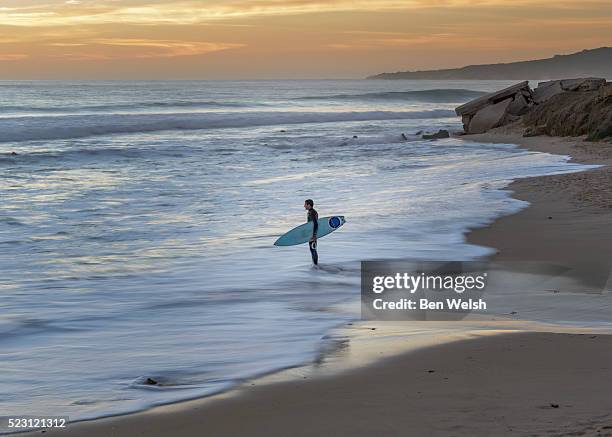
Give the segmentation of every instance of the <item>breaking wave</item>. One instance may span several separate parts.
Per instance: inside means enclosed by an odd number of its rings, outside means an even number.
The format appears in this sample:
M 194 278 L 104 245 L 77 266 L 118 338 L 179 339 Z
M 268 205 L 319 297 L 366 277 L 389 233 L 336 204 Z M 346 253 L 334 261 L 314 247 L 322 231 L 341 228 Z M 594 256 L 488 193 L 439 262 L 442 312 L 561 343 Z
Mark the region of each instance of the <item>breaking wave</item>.
M 203 101 L 183 100 L 177 100 L 173 101 L 141 102 L 103 105 L 74 105 L 66 107 L 64 106 L 38 106 L 4 105 L 0 106 L 0 114 L 17 112 L 26 113 L 73 113 L 79 111 L 103 112 L 114 111 L 128 111 L 141 109 L 180 108 L 190 108 L 194 109 L 201 108 L 241 108 L 253 106 L 253 103 L 227 102 L 223 102 L 212 100 Z M 266 106 L 261 103 L 254 106 Z
M 422 102 L 441 103 L 446 102 L 451 103 L 467 101 L 485 94 L 484 92 L 465 89 L 433 89 L 429 90 L 406 91 L 398 92 L 377 92 L 357 94 L 342 94 L 314 96 L 309 96 L 298 98 L 298 100 L 378 100 L 413 101 Z
M 280 112 L 276 111 L 264 112 L 204 113 L 134 114 L 121 114 L 48 116 L 0 118 L 0 142 L 10 142 L 78 138 L 100 135 L 140 133 L 173 130 L 194 130 L 228 128 L 236 128 L 295 124 L 410 119 L 434 119 L 454 117 L 454 111 L 439 109 L 437 110 L 408 111 L 316 112 Z

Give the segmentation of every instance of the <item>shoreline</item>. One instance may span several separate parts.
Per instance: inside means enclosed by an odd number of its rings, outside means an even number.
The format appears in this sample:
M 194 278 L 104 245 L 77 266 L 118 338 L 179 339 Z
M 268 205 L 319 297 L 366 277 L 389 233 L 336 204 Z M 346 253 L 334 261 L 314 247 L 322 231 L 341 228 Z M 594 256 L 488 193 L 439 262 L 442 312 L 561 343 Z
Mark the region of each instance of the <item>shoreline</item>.
M 273 436 L 350 435 L 359 436 L 408 434 L 441 436 L 456 435 L 486 436 L 495 435 L 580 435 L 584 431 L 600 431 L 603 436 L 611 436 L 612 418 L 608 405 L 610 388 L 608 363 L 612 358 L 612 335 L 573 333 L 513 332 L 493 336 L 485 335 L 421 349 L 382 359 L 368 366 L 346 371 L 334 376 L 297 379 L 244 386 L 237 393 L 160 407 L 138 413 L 75 423 L 64 430 L 46 430 L 45 436 L 89 436 L 93 437 L 142 435 L 151 436 Z M 590 366 L 584 361 L 592 357 L 602 361 Z M 42 435 L 40 431 L 19 435 Z
M 524 370 L 514 372 L 496 361 L 503 356 L 509 360 L 525 355 L 528 363 L 542 365 L 541 360 L 550 359 L 549 368 L 573 358 L 559 356 L 573 348 L 582 352 L 592 347 L 589 357 L 605 363 L 612 336 L 597 334 L 595 338 L 586 335 L 550 333 L 554 329 L 522 320 L 493 320 L 484 326 L 507 325 L 508 333 L 492 336 L 466 331 L 467 339 L 429 338 L 430 344 L 417 345 L 415 350 L 390 350 L 388 356 L 379 350 L 370 351 L 371 361 L 358 361 L 355 367 L 338 360 L 339 370 L 315 375 L 300 374 L 311 365 L 250 381 L 223 394 L 156 407 L 136 413 L 78 422 L 64 430 L 47 430 L 46 435 L 124 436 L 139 432 L 148 436 L 164 435 L 195 436 L 203 432 L 215 435 L 305 435 L 334 432 L 348 435 L 395 434 L 410 425 L 418 435 L 447 435 L 459 432 L 486 436 L 495 430 L 500 433 L 527 432 L 523 419 L 535 426 L 535 416 L 560 411 L 551 406 L 563 401 L 541 399 L 533 409 L 512 418 L 514 425 L 499 429 L 499 423 L 476 417 L 483 399 L 495 403 L 494 391 L 513 387 L 508 378 L 532 378 L 537 369 L 526 366 Z M 583 172 L 521 179 L 508 185 L 513 197 L 527 201 L 531 204 L 521 211 L 498 219 L 486 227 L 472 230 L 466 235 L 467 242 L 499 250 L 492 260 L 503 264 L 526 260 L 553 262 L 566 266 L 573 276 L 588 283 L 591 272 L 585 265 L 603 259 L 612 259 L 612 251 L 603 244 L 612 234 L 604 228 L 612 216 L 612 208 L 606 204 L 607 187 L 595 193 L 588 191 L 594 179 L 605 179 L 611 176 L 612 146 L 604 143 L 588 144 L 572 139 L 542 137 L 522 138 L 514 133 L 503 132 L 464 136 L 466 140 L 493 143 L 512 143 L 532 150 L 572 156 L 572 161 L 590 164 L 603 164 L 608 166 Z M 455 380 L 465 363 L 479 351 L 486 380 L 494 379 L 497 372 L 509 377 L 492 384 L 493 393 L 480 393 L 482 387 L 438 381 L 434 386 L 423 378 L 423 373 L 410 371 L 434 358 L 458 367 L 445 369 L 445 381 Z M 405 406 L 411 405 L 416 398 L 398 393 L 397 380 L 403 386 L 425 385 L 434 398 L 418 400 L 424 407 L 438 405 L 438 412 L 450 422 L 443 427 L 421 416 L 418 408 L 410 407 L 410 414 L 398 415 L 403 410 L 391 401 L 405 401 Z M 590 418 L 582 411 L 569 426 L 582 426 L 580 419 L 588 419 L 590 426 L 608 426 L 610 421 L 592 405 Z M 461 425 L 468 421 L 446 396 L 449 389 L 465 402 L 461 408 L 473 410 L 468 415 L 479 425 Z M 588 220 L 589 226 L 575 238 L 565 232 L 568 224 L 576 224 L 578 220 Z M 606 369 L 589 368 L 593 381 L 592 390 L 604 390 L 605 384 L 594 376 L 606 377 Z M 365 403 L 392 422 L 373 430 L 376 421 L 364 407 Z M 551 375 L 549 383 L 565 379 L 558 374 L 580 371 L 578 361 L 575 368 L 560 367 Z M 508 392 L 506 402 L 517 408 L 521 407 L 520 395 Z M 555 346 L 547 354 L 534 361 L 534 355 L 551 343 Z M 371 380 L 372 374 L 379 375 L 379 383 L 365 382 L 361 388 L 359 381 Z M 575 246 L 578 241 L 580 249 L 574 252 L 561 249 Z M 474 404 L 462 398 L 467 395 L 475 397 Z M 313 423 L 312 417 L 322 417 L 320 423 Z M 511 410 L 504 417 L 510 417 L 519 410 Z M 519 332 L 532 324 L 531 332 Z M 580 398 L 581 403 L 596 399 Z M 585 264 L 583 251 L 589 254 Z M 39 430 L 28 435 L 41 435 Z M 530 396 L 537 395 L 525 388 Z M 564 407 L 564 417 L 570 419 Z M 238 414 L 240 421 L 232 420 Z
M 598 165 L 602 167 L 574 173 L 532 177 L 515 180 L 505 189 L 511 192 L 513 198 L 529 202 L 528 207 L 516 213 L 499 218 L 485 227 L 471 230 L 465 237 L 469 243 L 496 249 L 496 254 L 491 257 L 494 262 L 511 265 L 518 262 L 546 262 L 560 266 L 567 270 L 566 274 L 586 285 L 591 292 L 600 292 L 607 280 L 612 267 L 612 246 L 606 244 L 612 237 L 608 224 L 612 222 L 612 144 L 603 142 L 597 143 L 587 142 L 580 138 L 540 137 L 523 138 L 521 134 L 511 128 L 499 128 L 490 133 L 465 136 L 466 139 L 492 143 L 513 143 L 529 150 L 570 156 L 570 162 Z

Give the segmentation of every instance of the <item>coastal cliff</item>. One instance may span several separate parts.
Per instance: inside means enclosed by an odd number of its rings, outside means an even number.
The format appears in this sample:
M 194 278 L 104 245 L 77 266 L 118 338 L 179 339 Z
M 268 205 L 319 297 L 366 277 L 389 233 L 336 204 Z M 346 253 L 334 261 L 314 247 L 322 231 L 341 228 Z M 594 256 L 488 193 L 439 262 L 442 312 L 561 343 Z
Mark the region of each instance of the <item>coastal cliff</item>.
M 400 80 L 404 79 L 411 80 L 522 80 L 526 78 L 533 80 L 557 79 L 565 77 L 577 77 L 592 76 L 612 78 L 612 47 L 602 47 L 565 55 L 556 55 L 550 58 L 497 64 L 471 65 L 459 68 L 423 71 L 406 71 L 391 73 L 383 73 L 368 77 L 367 79 Z

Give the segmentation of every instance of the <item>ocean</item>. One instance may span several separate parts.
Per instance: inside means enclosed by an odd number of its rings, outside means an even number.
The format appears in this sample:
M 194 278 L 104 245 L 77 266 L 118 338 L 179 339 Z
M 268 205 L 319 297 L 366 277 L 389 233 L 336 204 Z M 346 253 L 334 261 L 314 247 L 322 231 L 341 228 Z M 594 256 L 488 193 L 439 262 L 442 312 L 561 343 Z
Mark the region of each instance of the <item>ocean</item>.
M 469 260 L 489 254 L 489 249 L 466 244 L 464 232 L 527 206 L 502 189 L 515 178 L 580 170 L 563 157 L 524 150 L 510 144 L 480 144 L 459 139 L 422 140 L 417 131 L 459 130 L 461 125 L 452 108 L 484 93 L 510 85 L 502 81 L 348 81 L 0 82 L 0 344 L 0 415 L 68 415 L 73 420 L 123 413 L 226 390 L 242 380 L 312 361 L 325 351 L 327 332 L 358 317 L 359 261 L 371 259 Z M 276 237 L 306 220 L 303 202 L 312 197 L 320 216 L 345 215 L 347 225 L 319 242 L 320 269 L 313 268 L 307 246 L 273 247 Z M 160 382 L 147 386 L 147 377 Z

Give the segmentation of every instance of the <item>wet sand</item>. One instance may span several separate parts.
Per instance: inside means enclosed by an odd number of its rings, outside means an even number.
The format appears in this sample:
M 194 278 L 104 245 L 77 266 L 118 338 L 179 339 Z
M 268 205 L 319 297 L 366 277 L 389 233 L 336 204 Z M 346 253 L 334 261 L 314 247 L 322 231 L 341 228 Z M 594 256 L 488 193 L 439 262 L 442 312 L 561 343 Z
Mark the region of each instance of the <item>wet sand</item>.
M 485 228 L 475 230 L 468 235 L 468 242 L 497 249 L 496 262 L 547 262 L 567 267 L 573 276 L 594 287 L 598 287 L 608 277 L 612 263 L 612 158 L 612 143 L 589 143 L 576 139 L 541 137 L 524 138 L 516 133 L 484 134 L 464 137 L 485 142 L 498 142 L 519 144 L 531 150 L 572 156 L 574 162 L 606 165 L 601 168 L 579 173 L 528 178 L 513 182 L 508 189 L 513 192 L 513 197 L 530 202 L 530 206 L 516 214 L 504 217 Z
M 595 334 L 570 334 L 543 332 L 516 332 L 497 335 L 489 335 L 432 346 L 380 360 L 342 373 L 312 378 L 308 375 L 288 381 L 261 384 L 257 381 L 249 382 L 230 395 L 156 408 L 142 413 L 75 424 L 63 431 L 47 430 L 45 436 L 227 436 L 310 436 L 314 435 L 361 436 L 422 436 L 585 435 L 612 436 L 612 336 Z M 605 276 L 612 253 L 612 171 L 608 167 L 581 173 L 524 179 L 510 185 L 515 197 L 529 201 L 532 205 L 519 213 L 500 219 L 487 228 L 476 230 L 467 237 L 470 242 L 496 248 L 499 252 L 493 259 L 499 263 L 541 261 L 566 266 L 570 274 L 587 284 L 596 276 Z M 605 164 L 612 162 L 612 146 L 608 144 L 587 144 L 580 141 L 540 137 L 524 139 L 511 132 L 464 137 L 479 141 L 517 143 L 534 150 L 571 154 L 577 162 Z
M 245 387 L 239 395 L 208 402 L 191 402 L 180 408 L 165 407 L 138 414 L 71 425 L 66 431 L 47 431 L 46 436 L 87 436 L 91 437 L 132 436 L 166 437 L 175 436 L 408 436 L 612 435 L 612 336 L 528 333 L 490 336 L 422 349 L 333 377 Z

